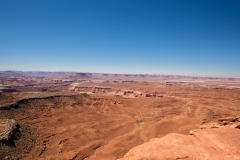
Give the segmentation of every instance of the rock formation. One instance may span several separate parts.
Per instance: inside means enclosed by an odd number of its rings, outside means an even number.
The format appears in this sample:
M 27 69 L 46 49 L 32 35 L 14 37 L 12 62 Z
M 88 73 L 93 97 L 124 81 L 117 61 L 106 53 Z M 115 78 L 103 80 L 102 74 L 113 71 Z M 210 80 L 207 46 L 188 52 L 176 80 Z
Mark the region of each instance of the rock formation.
M 219 128 L 221 128 L 225 126 L 229 126 L 231 128 L 236 128 L 240 129 L 240 117 L 229 117 L 225 118 L 221 118 L 217 120 L 219 121 L 215 122 L 207 123 L 205 125 L 205 123 L 200 126 L 201 129 Z
M 223 128 L 207 129 L 199 129 L 194 132 L 192 136 L 190 135 L 184 135 L 176 133 L 171 133 L 161 138 L 157 138 L 153 139 L 149 142 L 133 148 L 122 158 L 118 160 L 138 160 L 142 159 L 151 160 L 164 160 L 168 159 L 170 160 L 181 159 L 185 159 L 218 160 L 222 159 L 229 160 L 240 159 L 240 138 L 239 140 L 240 131 L 239 129 L 235 129 L 228 127 L 221 127 Z
M 13 140 L 15 136 L 15 132 L 18 131 L 19 126 L 18 125 L 15 120 L 11 119 L 4 119 L 0 120 L 0 144 L 5 143 L 3 144 L 8 144 L 12 143 L 12 139 Z

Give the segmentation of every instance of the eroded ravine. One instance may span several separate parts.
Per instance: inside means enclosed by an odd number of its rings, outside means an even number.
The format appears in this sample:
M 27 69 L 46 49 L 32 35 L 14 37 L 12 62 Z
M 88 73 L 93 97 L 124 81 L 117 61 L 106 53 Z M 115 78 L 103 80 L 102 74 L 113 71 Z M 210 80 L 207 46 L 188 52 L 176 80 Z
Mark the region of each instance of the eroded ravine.
M 200 95 L 188 94 L 174 95 L 166 93 L 165 97 L 157 98 L 150 97 L 148 98 L 125 98 L 120 96 L 106 95 L 98 95 L 76 94 L 49 96 L 39 98 L 27 98 L 5 105 L 0 111 L 0 119 L 11 118 L 15 119 L 24 129 L 24 126 L 31 129 L 28 139 L 26 137 L 21 139 L 22 143 L 19 143 L 19 151 L 11 154 L 20 155 L 26 159 L 57 159 L 61 158 L 70 159 L 112 159 L 121 158 L 127 151 L 136 146 L 149 141 L 153 138 L 161 137 L 169 133 L 175 132 L 177 133 L 188 134 L 191 129 L 198 128 L 203 121 L 208 121 L 213 120 L 216 115 L 228 114 L 233 116 L 239 114 L 239 110 L 232 110 L 239 102 L 235 101 L 237 97 L 237 92 L 234 96 L 232 106 L 227 106 L 228 100 L 222 99 L 218 102 L 212 103 L 212 99 L 224 97 L 228 93 L 217 94 L 217 91 L 213 96 L 209 90 L 205 98 Z M 24 149 L 30 142 L 25 140 L 31 139 L 30 135 L 34 135 L 31 144 L 31 150 Z

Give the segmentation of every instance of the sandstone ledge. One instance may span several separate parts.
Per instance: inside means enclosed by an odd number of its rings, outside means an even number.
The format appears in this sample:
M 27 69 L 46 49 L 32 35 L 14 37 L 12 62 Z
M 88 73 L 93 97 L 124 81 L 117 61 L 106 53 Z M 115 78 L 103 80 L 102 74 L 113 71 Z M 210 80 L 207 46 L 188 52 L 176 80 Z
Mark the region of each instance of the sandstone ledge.
M 161 138 L 157 138 L 153 139 L 149 142 L 135 147 L 128 152 L 124 157 L 118 160 L 167 160 L 184 159 L 217 160 L 236 160 L 240 159 L 240 130 L 238 129 L 227 127 L 221 127 L 223 128 L 205 129 L 199 129 L 194 131 L 193 135 L 185 135 L 174 133 L 169 134 Z

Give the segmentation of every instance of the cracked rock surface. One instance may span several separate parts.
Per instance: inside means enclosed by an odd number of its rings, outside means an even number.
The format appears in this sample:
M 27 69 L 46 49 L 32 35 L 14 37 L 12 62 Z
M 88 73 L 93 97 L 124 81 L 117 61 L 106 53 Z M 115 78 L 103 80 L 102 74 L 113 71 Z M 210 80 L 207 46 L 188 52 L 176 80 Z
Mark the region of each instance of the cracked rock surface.
M 178 159 L 194 159 L 209 160 L 207 159 L 216 160 L 240 160 L 240 141 L 239 137 L 240 133 L 240 130 L 238 129 L 227 127 L 223 127 L 221 128 L 205 129 L 201 129 L 195 130 L 192 135 L 184 135 L 176 133 L 171 133 L 161 138 L 157 138 L 153 139 L 149 142 L 135 147 L 128 152 L 124 157 L 118 160 L 136 160 L 145 159 L 149 160 Z

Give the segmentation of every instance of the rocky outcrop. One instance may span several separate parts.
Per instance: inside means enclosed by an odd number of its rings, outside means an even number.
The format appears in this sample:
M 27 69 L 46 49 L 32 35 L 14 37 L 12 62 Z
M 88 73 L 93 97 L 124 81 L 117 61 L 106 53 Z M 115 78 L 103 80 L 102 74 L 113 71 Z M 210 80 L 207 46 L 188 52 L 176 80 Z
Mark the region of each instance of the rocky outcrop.
M 68 90 L 72 91 L 85 92 L 91 92 L 93 88 L 94 87 L 82 86 L 81 86 L 77 83 L 71 83 L 73 84 L 69 85 Z
M 86 86 L 80 86 L 70 85 L 70 87 L 68 89 L 71 91 L 84 92 L 88 93 L 86 92 L 95 93 L 108 93 L 115 92 L 116 90 L 109 87 L 102 87 Z
M 68 88 L 68 90 L 75 92 L 95 93 L 110 93 L 115 95 L 122 96 L 130 98 L 141 97 L 145 97 L 160 98 L 164 96 L 162 95 L 158 95 L 154 93 L 143 93 L 139 91 L 131 90 L 123 90 L 114 88 L 106 87 L 88 86 L 82 86 L 77 83 L 72 83 Z
M 142 95 L 146 97 L 158 98 L 162 98 L 163 96 L 164 95 L 160 95 L 155 93 L 146 93 Z
M 152 94 L 148 93 L 144 96 L 149 97 L 156 97 L 156 94 Z
M 11 87 L 12 86 L 0 85 L 0 92 L 16 92 L 17 90 Z
M 95 83 L 109 83 L 109 80 L 90 80 L 90 82 Z
M 11 144 L 13 139 L 15 138 L 15 133 L 19 130 L 19 126 L 15 120 L 11 119 L 1 119 L 0 122 L 0 144 L 4 143 L 5 144 Z
M 129 81 L 125 80 L 127 81 L 122 81 L 123 84 L 138 84 L 138 81 L 131 81 L 133 80 Z
M 126 90 L 123 92 L 123 96 L 128 97 L 141 97 L 142 95 L 142 93 L 137 91 L 130 90 Z
M 113 88 L 107 87 L 91 86 L 82 86 L 77 83 L 75 83 L 71 84 L 68 88 L 68 90 L 76 92 L 80 92 L 93 93 L 109 93 L 120 96 L 129 97 L 141 97 L 143 96 L 142 92 L 131 90 L 124 90 Z
M 240 141 L 239 137 L 240 133 L 240 130 L 238 129 L 227 127 L 221 127 L 223 128 L 205 129 L 200 129 L 196 130 L 192 135 L 184 135 L 176 133 L 171 133 L 161 138 L 157 138 L 153 139 L 149 142 L 133 148 L 122 158 L 119 160 L 138 160 L 142 159 L 151 160 L 166 160 L 185 159 L 218 160 L 229 160 L 240 159 Z
M 108 93 L 115 92 L 115 89 L 114 89 L 107 87 L 94 87 L 92 93 Z
M 231 128 L 236 128 L 240 129 L 240 117 L 228 117 L 226 118 L 221 118 L 217 120 L 219 121 L 215 122 L 207 123 L 205 125 L 204 121 L 203 124 L 199 127 L 202 129 L 218 128 L 221 128 L 225 126 L 229 126 Z

